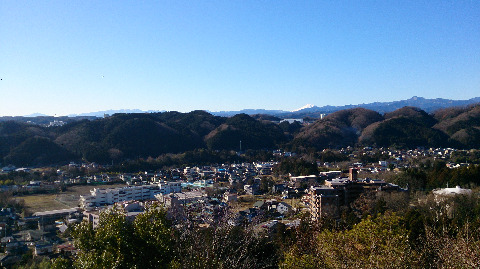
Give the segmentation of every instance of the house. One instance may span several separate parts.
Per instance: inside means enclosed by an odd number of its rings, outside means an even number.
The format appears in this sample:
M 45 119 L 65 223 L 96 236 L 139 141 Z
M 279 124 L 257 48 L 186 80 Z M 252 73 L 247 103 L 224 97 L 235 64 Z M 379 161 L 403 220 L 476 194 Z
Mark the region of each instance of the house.
M 282 192 L 282 197 L 283 199 L 300 198 L 304 193 L 303 194 L 303 189 L 300 189 L 288 187 Z
M 71 257 L 77 254 L 78 251 L 77 250 L 73 245 L 72 243 L 64 243 L 66 244 L 57 245 L 56 248 L 56 253 L 59 253 L 63 255 L 61 256 L 67 256 Z
M 0 263 L 3 268 L 10 268 L 10 266 L 17 264 L 21 261 L 22 257 L 23 256 L 18 255 L 0 254 Z
M 3 172 L 10 172 L 15 171 L 16 167 L 13 165 L 9 165 L 4 167 L 1 169 Z
M 388 162 L 386 161 L 379 161 L 379 165 L 382 167 L 387 167 L 388 166 Z
M 226 203 L 233 202 L 237 201 L 237 194 L 233 193 L 225 192 L 223 196 L 223 201 Z
M 14 235 L 21 237 L 22 239 L 26 241 L 33 242 L 43 240 L 44 240 L 46 236 L 49 233 L 39 230 L 24 230 Z
M 245 185 L 244 188 L 245 192 L 250 195 L 258 195 L 260 194 L 259 187 L 257 184 L 253 184 L 251 185 Z
M 95 228 L 98 226 L 100 217 L 100 212 L 96 210 L 94 211 L 84 211 L 84 220 L 88 222 L 92 223 L 93 228 Z
M 263 207 L 264 207 L 265 203 L 263 200 L 261 200 L 256 202 L 253 204 L 253 206 L 254 208 L 259 209 Z
M 258 209 L 254 208 L 248 208 L 248 209 L 241 211 L 239 211 L 239 212 L 236 219 L 236 223 L 237 225 L 242 223 L 243 222 L 252 222 L 253 219 L 258 215 L 259 211 Z
M 281 203 L 278 203 L 276 207 L 276 211 L 281 214 L 284 215 L 288 213 L 292 210 L 292 208 L 291 206 L 284 202 L 279 202 Z
M 272 186 L 272 193 L 282 193 L 285 189 L 286 188 L 285 184 L 274 184 L 276 185 Z
M 34 252 L 34 253 L 36 256 L 41 255 L 49 254 L 53 253 L 53 245 L 51 244 L 38 244 L 40 245 L 35 245 Z

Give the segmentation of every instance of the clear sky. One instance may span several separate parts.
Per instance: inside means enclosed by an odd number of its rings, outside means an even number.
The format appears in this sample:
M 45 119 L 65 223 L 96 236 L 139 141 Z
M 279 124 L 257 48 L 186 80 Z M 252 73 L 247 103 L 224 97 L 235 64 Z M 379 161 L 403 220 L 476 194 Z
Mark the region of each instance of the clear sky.
M 322 105 L 343 105 L 407 99 L 413 96 L 429 98 L 467 99 L 480 96 L 480 1 L 401 0 L 315 1 L 246 0 L 156 1 L 42 1 L 0 0 L 0 115 L 25 115 L 37 112 L 50 115 L 63 115 L 112 109 L 173 110 L 184 112 L 198 109 L 214 111 L 254 108 L 292 110 L 307 104 Z

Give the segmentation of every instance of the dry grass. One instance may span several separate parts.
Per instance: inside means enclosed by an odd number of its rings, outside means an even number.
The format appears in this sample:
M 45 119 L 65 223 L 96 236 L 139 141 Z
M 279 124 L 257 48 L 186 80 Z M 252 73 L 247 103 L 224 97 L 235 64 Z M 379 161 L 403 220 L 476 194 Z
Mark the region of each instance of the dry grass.
M 56 194 L 40 194 L 38 195 L 33 195 L 21 196 L 16 199 L 19 200 L 23 200 L 28 211 L 33 213 L 36 212 L 54 210 L 72 208 L 60 202 L 56 201 Z

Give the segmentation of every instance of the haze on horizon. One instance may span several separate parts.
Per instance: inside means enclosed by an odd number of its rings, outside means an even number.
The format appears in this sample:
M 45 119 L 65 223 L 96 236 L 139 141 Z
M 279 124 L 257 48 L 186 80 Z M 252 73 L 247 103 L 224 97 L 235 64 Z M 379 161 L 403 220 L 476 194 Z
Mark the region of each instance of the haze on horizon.
M 39 113 L 50 115 L 64 115 L 115 109 L 161 110 L 186 112 L 198 109 L 213 111 L 237 110 L 252 108 L 292 111 L 307 104 L 322 105 L 341 105 L 402 100 L 415 96 L 461 100 L 480 96 L 480 1 L 236 1 L 148 1 L 144 2 L 102 1 L 0 1 L 0 116 Z

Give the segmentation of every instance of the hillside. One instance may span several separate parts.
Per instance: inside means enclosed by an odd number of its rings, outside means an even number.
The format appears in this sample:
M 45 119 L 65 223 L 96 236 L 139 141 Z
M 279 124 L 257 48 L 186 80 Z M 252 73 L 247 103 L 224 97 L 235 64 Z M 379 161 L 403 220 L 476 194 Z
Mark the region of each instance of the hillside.
M 480 148 L 480 104 L 466 108 L 453 108 L 436 111 L 433 116 L 439 121 L 434 127 L 434 128 L 446 133 L 457 147 L 470 148 Z
M 324 148 L 336 148 L 348 146 L 365 145 L 383 147 L 393 146 L 411 148 L 419 146 L 434 147 L 480 148 L 480 106 L 470 106 L 472 107 L 441 110 L 431 115 L 416 107 L 404 107 L 383 115 L 371 110 L 357 108 L 344 110 L 333 113 L 321 120 L 317 120 L 314 124 L 304 127 L 294 139 L 293 144 L 297 148 L 311 147 L 320 150 Z
M 236 150 L 240 149 L 240 142 L 242 145 L 242 149 L 271 149 L 275 148 L 280 144 L 286 142 L 286 140 L 282 129 L 276 124 L 257 120 L 245 114 L 239 114 L 227 119 L 226 122 L 208 134 L 205 138 L 206 145 L 211 149 L 229 149 Z
M 467 107 L 443 109 L 430 114 L 416 107 L 404 107 L 382 115 L 375 111 L 362 108 L 356 108 L 337 111 L 311 124 L 303 125 L 297 122 L 291 123 L 286 122 L 278 123 L 279 118 L 263 115 L 250 116 L 243 113 L 229 118 L 216 116 L 204 111 L 193 111 L 189 113 L 169 112 L 158 113 L 118 114 L 103 119 L 74 121 L 58 127 L 44 127 L 37 125 L 11 121 L 0 122 L 0 162 L 5 165 L 12 164 L 19 166 L 34 166 L 50 164 L 63 164 L 73 160 L 84 160 L 105 163 L 117 162 L 128 159 L 155 157 L 165 153 L 177 153 L 199 149 L 222 150 L 239 150 L 241 145 L 241 150 L 273 149 L 287 147 L 299 152 L 309 149 L 336 148 L 361 145 L 388 147 L 393 146 L 410 148 L 419 146 L 436 147 L 480 148 L 480 105 Z
M 354 108 L 335 112 L 320 120 L 318 120 L 313 124 L 304 127 L 294 139 L 293 144 L 297 147 L 313 147 L 318 149 L 327 148 L 332 148 L 355 145 L 363 129 L 376 122 L 383 120 L 383 117 L 378 113 L 374 111 L 361 108 Z
M 194 111 L 189 113 L 169 112 L 144 114 L 116 114 L 107 118 L 89 121 L 85 120 L 70 123 L 60 127 L 47 127 L 10 121 L 0 123 L 0 157 L 1 163 L 23 166 L 32 166 L 48 164 L 67 163 L 72 160 L 85 160 L 106 163 L 128 159 L 155 157 L 165 153 L 176 153 L 203 148 L 222 150 L 238 149 L 240 139 L 243 144 L 243 149 L 253 149 L 274 148 L 281 143 L 285 143 L 288 132 L 284 132 L 278 125 L 265 120 L 257 120 L 245 114 L 229 118 L 215 116 L 203 111 Z

